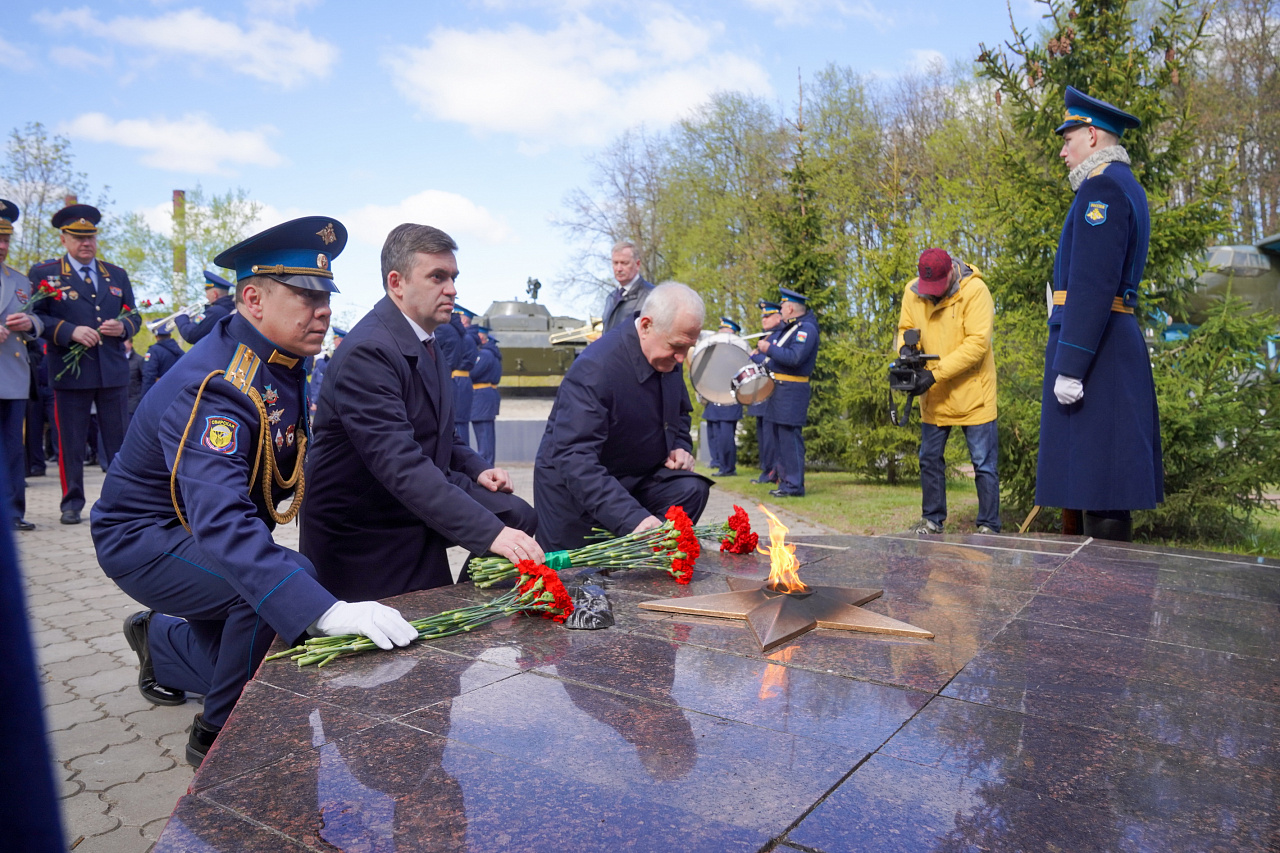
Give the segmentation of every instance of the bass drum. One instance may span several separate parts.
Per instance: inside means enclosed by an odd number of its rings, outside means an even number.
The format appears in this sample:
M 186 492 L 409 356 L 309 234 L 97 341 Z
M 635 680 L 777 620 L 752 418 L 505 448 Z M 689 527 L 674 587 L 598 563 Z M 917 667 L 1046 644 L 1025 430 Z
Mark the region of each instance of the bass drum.
M 763 365 L 753 363 L 738 372 L 731 381 L 731 386 L 736 402 L 747 406 L 764 401 L 770 397 L 776 388 L 776 381 Z
M 751 349 L 748 343 L 741 338 L 728 332 L 703 333 L 703 335 L 690 353 L 688 361 L 688 370 L 691 382 L 697 393 L 710 402 L 720 404 L 733 404 L 737 402 L 732 386 L 733 379 L 744 367 L 753 366 L 750 356 Z

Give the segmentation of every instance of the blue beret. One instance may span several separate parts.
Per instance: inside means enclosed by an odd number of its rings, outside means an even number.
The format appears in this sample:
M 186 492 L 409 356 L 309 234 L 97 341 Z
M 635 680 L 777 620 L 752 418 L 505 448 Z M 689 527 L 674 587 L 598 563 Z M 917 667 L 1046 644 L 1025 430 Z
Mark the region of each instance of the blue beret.
M 786 288 L 780 288 L 781 298 L 781 302 L 795 302 L 801 305 L 807 305 L 807 297 L 796 291 Z
M 64 208 L 53 215 L 51 221 L 54 227 L 64 232 L 79 236 L 89 236 L 97 233 L 97 225 L 101 220 L 101 212 L 93 206 L 82 204 L 74 204 Z
M 4 199 L 0 199 L 0 236 L 6 236 L 14 233 L 12 225 L 20 218 L 20 210 L 18 206 L 11 201 Z
M 1089 96 L 1068 85 L 1064 99 L 1065 103 L 1064 122 L 1055 131 L 1058 135 L 1075 126 L 1093 126 L 1111 132 L 1118 137 L 1122 135 L 1125 129 L 1140 127 L 1140 119 L 1106 102 Z
M 736 333 L 740 333 L 741 327 L 739 324 L 727 317 L 720 317 L 720 323 L 721 327 L 727 327 Z
M 336 326 L 332 326 L 331 328 L 334 338 L 343 338 L 348 334 L 348 330 Z
M 203 274 L 207 282 L 206 287 L 213 287 L 229 291 L 233 286 L 229 281 L 209 271 L 205 270 Z
M 302 289 L 339 292 L 332 280 L 331 263 L 342 251 L 347 241 L 347 231 L 341 223 L 329 217 L 309 216 L 283 223 L 252 236 L 219 254 L 214 260 L 215 265 L 235 270 L 238 281 L 257 275 L 265 275 L 285 284 Z

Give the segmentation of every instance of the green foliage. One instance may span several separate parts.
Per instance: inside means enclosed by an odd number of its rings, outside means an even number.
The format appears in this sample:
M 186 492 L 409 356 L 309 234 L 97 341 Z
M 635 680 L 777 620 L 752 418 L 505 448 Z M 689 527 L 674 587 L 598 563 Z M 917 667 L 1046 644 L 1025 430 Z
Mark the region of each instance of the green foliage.
M 1262 343 L 1276 330 L 1276 316 L 1268 314 L 1248 314 L 1242 301 L 1230 299 L 1213 306 L 1205 322 L 1185 340 L 1156 348 L 1153 362 L 1160 408 L 1167 496 L 1164 503 L 1154 511 L 1139 514 L 1138 529 L 1151 537 L 1243 541 L 1249 536 L 1258 510 L 1276 508 L 1277 502 L 1265 495 L 1280 479 L 1280 379 L 1261 354 Z

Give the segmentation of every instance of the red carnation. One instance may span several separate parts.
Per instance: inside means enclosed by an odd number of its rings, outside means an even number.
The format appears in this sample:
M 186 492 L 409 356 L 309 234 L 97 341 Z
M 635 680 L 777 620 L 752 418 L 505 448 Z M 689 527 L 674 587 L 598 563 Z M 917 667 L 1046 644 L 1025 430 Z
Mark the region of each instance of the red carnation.
M 745 510 L 739 506 L 735 505 L 733 515 L 729 518 L 728 523 L 731 533 L 721 542 L 720 551 L 738 554 L 754 553 L 758 543 L 758 535 L 751 531 L 749 517 Z

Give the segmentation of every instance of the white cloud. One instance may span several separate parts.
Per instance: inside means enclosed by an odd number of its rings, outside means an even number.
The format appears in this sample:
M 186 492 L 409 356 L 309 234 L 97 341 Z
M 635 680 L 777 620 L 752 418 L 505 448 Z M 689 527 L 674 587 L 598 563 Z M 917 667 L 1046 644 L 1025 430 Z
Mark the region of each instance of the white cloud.
M 396 87 L 412 102 L 433 118 L 459 122 L 478 132 L 512 133 L 522 137 L 525 148 L 552 143 L 595 144 L 608 140 L 624 128 L 643 123 L 663 125 L 686 114 L 717 90 L 730 89 L 772 95 L 768 74 L 756 61 L 728 52 L 715 52 L 711 47 L 722 27 L 699 24 L 676 12 L 667 11 L 647 21 L 644 33 L 620 33 L 581 15 L 543 33 L 515 23 L 502 30 L 466 31 L 437 27 L 423 48 L 401 47 L 387 61 Z
M 946 56 L 940 51 L 933 49 L 914 49 L 909 52 L 908 68 L 912 71 L 919 73 L 926 73 L 938 68 L 945 69 L 948 63 Z
M 272 17 L 293 19 L 299 11 L 313 8 L 318 5 L 319 0 L 248 0 L 245 5 L 251 12 Z
M 37 22 L 54 31 L 79 30 L 95 39 L 103 39 L 131 48 L 141 48 L 155 55 L 217 62 L 219 67 L 245 74 L 288 88 L 327 74 L 337 59 L 338 49 L 329 42 L 313 37 L 308 30 L 282 26 L 268 21 L 254 21 L 246 28 L 214 18 L 197 9 L 176 11 L 152 18 L 118 17 L 108 20 L 100 19 L 87 7 L 55 13 L 41 12 L 33 16 Z
M 79 69 L 84 69 L 98 67 L 107 67 L 110 63 L 110 58 L 105 55 L 93 53 L 73 45 L 52 48 L 49 52 L 48 56 L 61 66 Z
M 513 235 L 511 228 L 499 217 L 464 196 L 439 190 L 425 190 L 391 205 L 368 205 L 348 212 L 338 217 L 347 227 L 352 239 L 375 246 L 381 247 L 390 231 L 399 224 L 410 222 L 433 225 L 447 232 L 464 246 L 475 240 L 490 246 L 509 242 Z
M 0 66 L 19 71 L 25 70 L 31 66 L 31 61 L 25 51 L 0 36 Z
M 811 23 L 816 20 L 824 21 L 833 15 L 862 21 L 872 24 L 877 30 L 883 30 L 893 23 L 891 16 L 879 10 L 872 0 L 745 0 L 749 6 L 760 11 L 774 14 L 776 23 L 782 25 L 798 25 Z
M 86 113 L 60 128 L 70 137 L 98 142 L 107 142 L 148 152 L 140 159 L 143 164 L 162 169 L 203 174 L 227 174 L 234 165 L 276 166 L 285 161 L 271 147 L 266 138 L 275 132 L 271 127 L 264 127 L 253 130 L 227 131 L 215 125 L 206 117 L 192 113 L 176 121 L 161 119 L 129 119 L 114 121 L 102 113 Z

